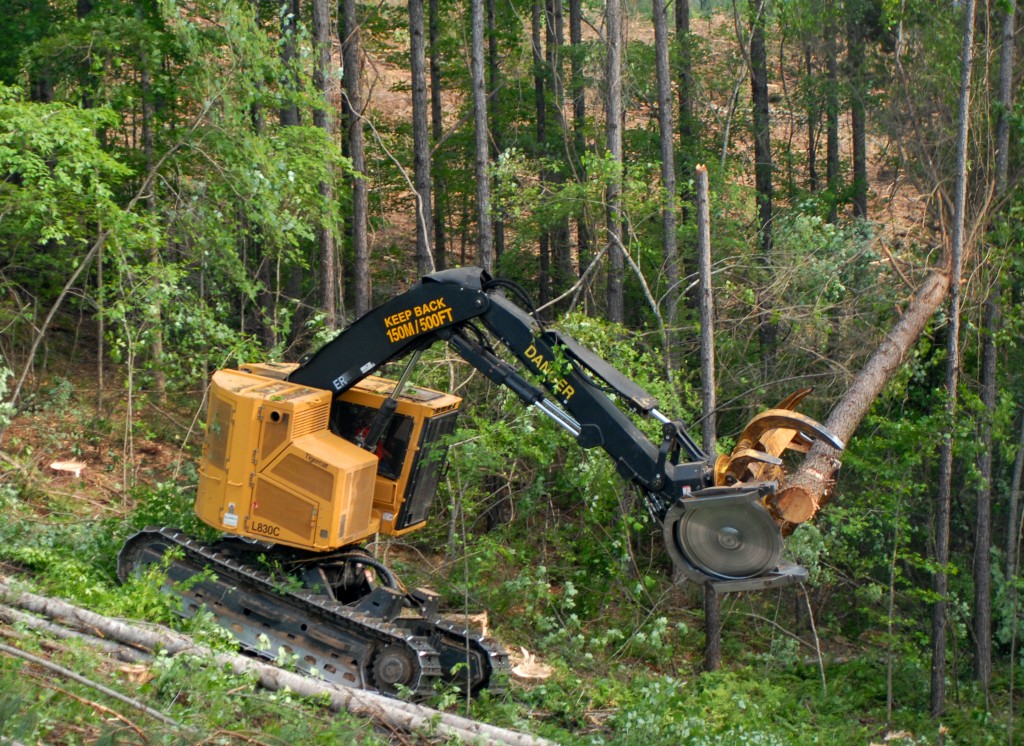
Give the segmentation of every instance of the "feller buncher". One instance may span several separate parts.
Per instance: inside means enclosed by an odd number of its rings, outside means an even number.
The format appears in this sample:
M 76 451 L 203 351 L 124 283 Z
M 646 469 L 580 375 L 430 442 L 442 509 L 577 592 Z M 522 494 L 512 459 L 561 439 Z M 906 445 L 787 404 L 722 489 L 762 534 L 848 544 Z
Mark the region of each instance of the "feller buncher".
M 459 396 L 408 385 L 420 353 L 438 341 L 445 341 L 470 365 L 552 419 L 584 448 L 601 448 L 613 459 L 620 474 L 637 488 L 650 515 L 662 528 L 667 551 L 683 577 L 723 592 L 775 588 L 803 580 L 807 570 L 782 560 L 783 518 L 771 512 L 785 449 L 805 450 L 816 438 L 841 451 L 843 444 L 818 423 L 793 411 L 800 394 L 754 419 L 732 452 L 712 464 L 681 423 L 660 412 L 656 399 L 571 337 L 550 329 L 508 297 L 523 291 L 474 267 L 433 273 L 405 292 L 362 316 L 301 364 L 251 364 L 213 374 L 195 508 L 199 518 L 225 535 L 209 546 L 169 528 L 148 528 L 131 537 L 120 551 L 118 571 L 122 580 L 154 563 L 166 568 L 166 589 L 182 598 L 181 613 L 188 617 L 205 608 L 250 651 L 272 657 L 284 649 L 303 669 L 338 683 L 390 693 L 431 694 L 438 679 L 477 689 L 499 687 L 509 659 L 497 642 L 440 614 L 438 596 L 426 589 L 410 589 L 360 546 L 377 535 L 402 536 L 424 527 L 444 466 L 443 437 L 453 432 L 461 403 Z M 661 423 L 661 442 L 651 441 L 623 409 Z M 398 381 L 374 376 L 385 363 L 408 360 Z M 498 356 L 496 345 L 504 347 L 518 367 Z

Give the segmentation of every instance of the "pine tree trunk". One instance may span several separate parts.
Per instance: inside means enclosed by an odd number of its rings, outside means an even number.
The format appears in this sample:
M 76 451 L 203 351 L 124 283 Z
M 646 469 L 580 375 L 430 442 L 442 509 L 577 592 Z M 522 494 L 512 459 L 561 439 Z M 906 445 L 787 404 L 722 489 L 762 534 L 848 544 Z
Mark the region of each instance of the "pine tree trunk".
M 758 320 L 764 381 L 770 381 L 777 347 L 778 325 L 773 319 L 774 312 L 768 290 L 773 281 L 773 241 L 772 226 L 773 204 L 773 165 L 770 138 L 770 117 L 768 92 L 767 56 L 765 40 L 765 0 L 749 0 L 752 19 L 750 42 L 750 60 L 752 95 L 752 117 L 755 146 L 755 187 L 758 212 L 758 258 L 762 268 L 762 285 L 758 293 Z
M 442 83 L 440 64 L 440 52 L 438 47 L 439 15 L 438 0 L 429 0 L 428 18 L 431 118 L 431 128 L 434 147 L 440 142 L 443 136 Z M 446 220 L 447 208 L 446 185 L 438 167 L 439 155 L 435 153 L 435 160 L 433 172 L 433 198 L 434 262 L 436 270 L 444 270 L 447 266 L 447 243 Z
M 697 244 L 699 287 L 701 380 L 703 449 L 713 461 L 716 450 L 716 387 L 714 337 L 714 310 L 711 263 L 709 192 L 707 169 L 702 165 L 697 165 L 695 172 L 695 184 L 697 232 Z M 704 586 L 705 644 L 703 667 L 705 671 L 718 670 L 721 666 L 721 631 L 720 598 L 709 581 Z
M 323 130 L 327 140 L 332 140 L 333 126 L 329 98 L 331 82 L 332 54 L 331 14 L 328 0 L 312 0 L 312 30 L 314 51 L 313 82 L 321 97 L 320 105 L 313 107 L 313 125 Z M 319 249 L 319 274 L 320 306 L 325 315 L 325 324 L 332 329 L 338 326 L 338 284 L 337 270 L 338 264 L 334 230 L 325 216 L 317 228 L 317 238 Z M 324 180 L 319 183 L 318 190 L 325 207 L 335 202 L 332 181 Z
M 490 209 L 489 142 L 484 49 L 485 23 L 484 0 L 471 0 L 472 30 L 471 77 L 472 81 L 475 130 L 475 168 L 477 195 L 477 213 L 478 237 L 477 258 L 479 265 L 489 272 L 494 268 L 493 230 Z
M 683 148 L 687 148 L 692 134 L 692 112 L 691 95 L 693 84 L 690 26 L 689 0 L 676 0 L 674 7 L 675 30 L 679 64 L 678 74 L 679 122 L 681 144 Z
M 571 58 L 570 69 L 570 95 L 572 99 L 573 121 L 573 165 L 578 183 L 585 184 L 588 177 L 582 158 L 586 150 L 585 126 L 586 122 L 586 91 L 583 73 L 583 58 L 582 15 L 581 0 L 569 0 Z M 576 218 L 578 270 L 582 273 L 589 262 L 591 247 L 591 232 L 585 205 Z
M 672 110 L 671 72 L 669 65 L 669 48 L 666 7 L 666 0 L 652 0 L 652 13 L 655 35 L 656 69 L 658 96 L 658 114 L 660 142 L 662 187 L 664 191 L 664 203 L 662 209 L 662 249 L 666 278 L 669 290 L 667 298 L 667 323 L 669 331 L 669 339 L 665 340 L 667 358 L 671 361 L 672 347 L 671 339 L 674 332 L 678 302 L 680 270 L 676 238 L 676 214 L 677 194 L 674 155 L 675 149 Z
M 503 150 L 501 118 L 497 93 L 500 87 L 498 37 L 496 31 L 496 0 L 486 0 L 488 43 L 488 88 L 492 93 L 489 102 L 490 127 L 492 146 L 492 160 L 496 161 Z M 495 264 L 499 261 L 504 252 L 505 242 L 504 220 L 500 210 L 493 216 L 494 246 Z
M 852 0 L 847 3 L 847 60 L 850 70 L 851 137 L 852 141 L 853 175 L 853 195 L 852 199 L 855 217 L 866 218 L 868 213 L 867 205 L 868 189 L 866 146 L 866 115 L 865 102 L 868 94 L 867 85 L 867 72 L 865 68 L 866 38 L 865 20 L 866 0 Z
M 536 120 L 537 158 L 547 158 L 547 108 L 546 103 L 545 62 L 542 43 L 542 31 L 544 7 L 543 0 L 534 0 L 531 4 L 531 40 L 534 80 L 534 97 Z M 546 304 L 551 298 L 550 243 L 548 231 L 542 228 L 538 241 L 539 260 L 538 285 L 538 300 L 541 305 Z M 541 176 L 542 188 L 546 188 L 546 184 L 548 175 L 546 169 L 542 169 Z
M 421 276 L 433 271 L 432 243 L 431 176 L 431 158 L 428 121 L 428 99 L 427 90 L 423 0 L 410 0 L 408 4 L 410 39 L 410 60 L 412 92 L 413 157 L 414 183 L 416 194 L 416 251 L 417 271 Z
M 838 219 L 838 201 L 840 189 L 839 124 L 839 70 L 837 40 L 837 31 L 833 22 L 835 12 L 833 2 L 829 0 L 826 6 L 826 12 L 829 19 L 826 29 L 826 72 L 827 76 L 826 89 L 826 183 L 829 194 L 829 223 L 836 223 Z
M 368 201 L 363 121 L 362 116 L 364 107 L 361 83 L 362 61 L 361 42 L 356 0 L 342 0 L 342 18 L 339 26 L 343 60 L 343 109 L 346 125 L 348 152 L 353 171 L 357 176 L 351 180 L 352 200 L 352 213 L 350 218 L 353 259 L 352 277 L 354 310 L 355 316 L 359 317 L 369 311 L 371 306 L 371 283 L 367 234 L 368 222 Z
M 622 102 L 623 32 L 623 14 L 621 0 L 606 0 L 606 44 L 607 48 L 606 65 L 606 145 L 609 156 L 621 169 L 623 162 L 623 106 Z M 606 301 L 606 316 L 609 321 L 619 323 L 624 322 L 624 275 L 625 259 L 623 253 L 621 202 L 621 174 L 614 176 L 606 191 L 606 231 L 608 235 L 608 271 Z
M 545 45 L 546 67 L 552 103 L 550 109 L 557 139 L 563 145 L 557 149 L 564 154 L 568 146 L 564 114 L 565 96 L 563 81 L 562 60 L 564 41 L 564 25 L 562 0 L 546 0 Z M 556 297 L 571 284 L 574 273 L 571 254 L 569 220 L 565 217 L 559 219 L 550 231 L 552 266 L 551 282 L 552 296 Z M 547 172 L 547 180 L 555 190 L 560 190 L 565 181 L 565 175 L 561 169 Z
M 987 692 L 991 680 L 992 666 L 992 646 L 991 567 L 990 551 L 992 547 L 991 524 L 991 507 L 993 468 L 993 428 L 992 415 L 996 410 L 997 387 L 996 383 L 996 338 L 1000 323 L 998 300 L 991 295 L 986 302 L 982 334 L 982 359 L 981 384 L 982 420 L 980 438 L 979 473 L 981 484 L 977 493 L 974 563 L 974 612 L 973 616 L 974 638 L 974 675 Z
M 959 337 L 961 305 L 960 284 L 962 273 L 966 203 L 968 126 L 972 66 L 975 0 L 966 0 L 958 118 L 956 178 L 953 225 L 950 252 L 950 283 L 947 339 L 946 404 L 947 426 L 952 429 L 956 413 L 960 358 Z M 932 619 L 931 713 L 938 718 L 945 710 L 945 698 L 948 576 L 945 568 L 949 560 L 949 539 L 951 512 L 954 442 L 950 431 L 943 439 L 940 450 L 940 475 L 935 513 L 935 563 L 934 590 L 938 599 L 933 606 Z

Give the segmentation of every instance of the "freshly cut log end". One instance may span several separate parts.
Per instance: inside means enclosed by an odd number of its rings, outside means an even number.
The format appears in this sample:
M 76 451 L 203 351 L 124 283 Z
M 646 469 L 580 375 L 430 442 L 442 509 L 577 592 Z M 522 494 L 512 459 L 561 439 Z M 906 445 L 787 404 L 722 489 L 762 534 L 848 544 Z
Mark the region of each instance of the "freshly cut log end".
M 818 502 L 814 493 L 810 490 L 801 486 L 789 486 L 772 496 L 767 507 L 777 521 L 782 521 L 795 524 L 803 523 L 814 516 L 818 508 Z

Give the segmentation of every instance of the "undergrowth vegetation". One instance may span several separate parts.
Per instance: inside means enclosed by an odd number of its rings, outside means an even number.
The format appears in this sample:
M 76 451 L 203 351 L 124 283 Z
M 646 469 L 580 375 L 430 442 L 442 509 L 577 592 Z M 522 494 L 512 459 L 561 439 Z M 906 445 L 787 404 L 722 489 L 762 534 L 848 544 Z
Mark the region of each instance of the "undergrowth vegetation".
M 513 683 L 503 695 L 484 694 L 470 704 L 452 691 L 439 691 L 434 703 L 494 724 L 523 729 L 565 744 L 705 744 L 1005 743 L 1008 681 L 997 681 L 988 695 L 961 683 L 956 704 L 940 722 L 927 716 L 928 636 L 918 609 L 928 601 L 921 517 L 912 510 L 922 485 L 905 480 L 908 454 L 894 467 L 895 428 L 927 432 L 930 422 L 877 418 L 850 447 L 848 479 L 817 525 L 804 525 L 787 543 L 787 552 L 812 570 L 807 586 L 767 593 L 729 595 L 723 600 L 723 670 L 707 674 L 700 669 L 704 638 L 700 588 L 674 585 L 660 534 L 602 452 L 581 450 L 555 426 L 441 354 L 423 363 L 420 384 L 444 387 L 454 378 L 468 405 L 448 444 L 450 465 L 426 529 L 401 539 L 381 540 L 368 546 L 410 585 L 433 587 L 453 613 L 488 611 L 492 634 L 514 653 L 522 650 L 550 668 L 550 678 Z M 55 378 L 47 395 L 20 414 L 6 432 L 9 455 L 0 463 L 0 564 L 20 582 L 107 615 L 170 624 L 218 648 L 231 644 L 201 615 L 188 621 L 176 617 L 157 570 L 121 585 L 114 578 L 117 553 L 125 538 L 146 525 L 171 525 L 205 540 L 214 536 L 192 513 L 199 428 L 186 425 L 202 403 L 181 397 L 171 426 L 159 409 L 139 408 L 129 429 L 116 412 L 99 417 L 74 386 Z M 50 641 L 13 625 L 21 648 L 40 651 L 146 702 L 179 725 L 145 724 L 149 742 L 372 743 L 388 737 L 349 717 L 328 715 L 313 702 L 261 692 L 253 682 L 204 661 L 161 657 L 140 678 L 78 645 Z M 23 741 L 113 743 L 134 742 L 131 724 L 107 718 L 93 693 L 67 681 L 26 676 L 23 662 L 0 655 L 0 736 Z M 640 354 L 614 327 L 583 317 L 569 317 L 565 329 L 660 397 L 666 410 L 692 421 L 697 407 L 692 389 L 664 384 L 656 360 Z M 50 477 L 44 464 L 70 442 L 79 442 L 89 467 L 81 477 Z M 126 472 L 122 459 L 142 448 L 153 465 Z M 953 633 L 963 642 L 967 623 L 960 603 Z M 1003 619 L 1010 619 L 1009 594 L 1001 591 Z M 959 579 L 956 598 L 967 592 Z

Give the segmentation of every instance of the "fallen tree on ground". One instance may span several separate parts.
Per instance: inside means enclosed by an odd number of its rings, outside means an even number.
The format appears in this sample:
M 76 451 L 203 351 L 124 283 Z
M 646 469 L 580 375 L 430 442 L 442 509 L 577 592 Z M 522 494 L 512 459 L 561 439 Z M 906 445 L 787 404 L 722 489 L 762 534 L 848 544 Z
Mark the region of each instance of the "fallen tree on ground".
M 420 705 L 390 698 L 374 692 L 344 687 L 311 678 L 243 655 L 215 651 L 197 644 L 189 637 L 158 626 L 144 627 L 98 614 L 60 600 L 17 590 L 7 578 L 0 577 L 0 601 L 74 629 L 102 643 L 106 639 L 105 651 L 112 652 L 109 640 L 133 650 L 154 651 L 163 650 L 172 655 L 189 654 L 229 668 L 238 675 L 254 675 L 261 686 L 272 691 L 287 689 L 301 696 L 321 699 L 333 711 L 345 711 L 370 718 L 404 731 L 438 733 L 470 743 L 506 744 L 510 746 L 553 746 L 552 742 L 537 737 L 482 723 Z M 17 616 L 23 624 L 27 617 L 0 608 L 0 618 L 10 619 Z M 37 627 L 46 628 L 50 624 L 41 620 Z

